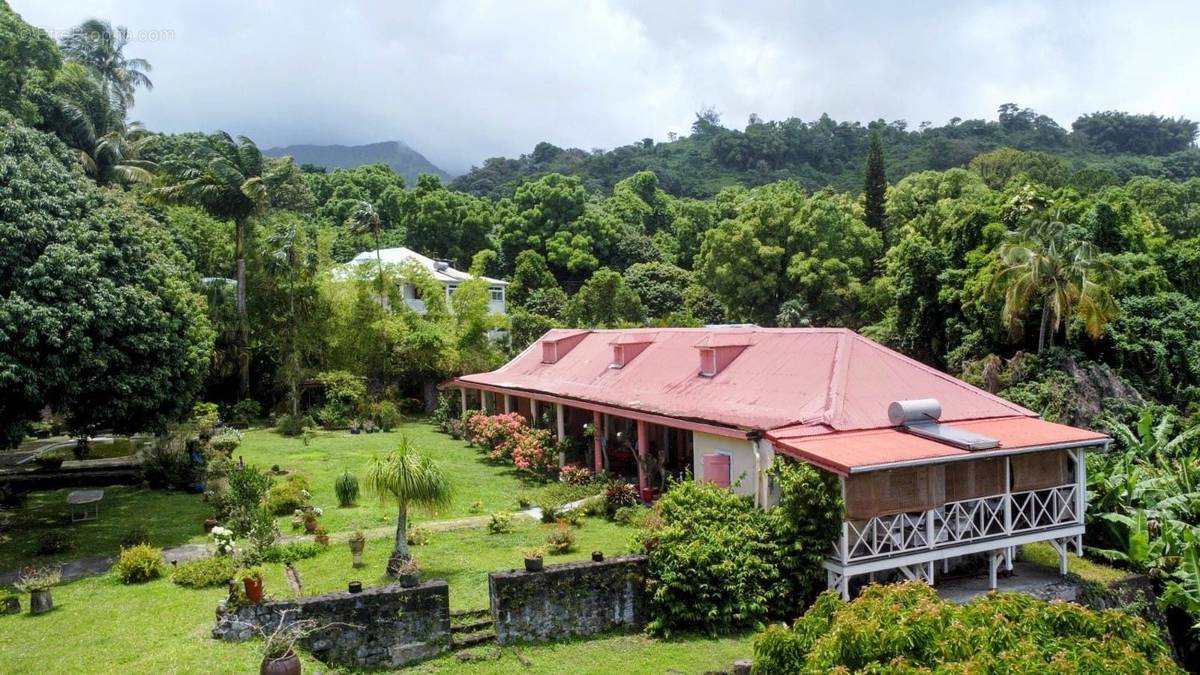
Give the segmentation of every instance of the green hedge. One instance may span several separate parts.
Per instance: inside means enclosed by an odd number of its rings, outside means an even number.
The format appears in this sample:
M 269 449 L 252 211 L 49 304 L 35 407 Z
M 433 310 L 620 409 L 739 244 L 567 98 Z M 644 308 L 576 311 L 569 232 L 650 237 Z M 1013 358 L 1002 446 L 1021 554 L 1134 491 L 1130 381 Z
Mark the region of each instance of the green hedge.
M 961 606 L 943 601 L 930 586 L 920 581 L 884 586 L 870 584 L 856 600 L 849 603 L 826 591 L 792 627 L 771 626 L 754 640 L 754 672 L 761 675 L 840 672 L 1073 673 L 1181 673 L 1155 629 L 1141 619 L 1117 610 L 1094 611 L 1073 603 L 1041 601 L 1020 593 L 991 593 Z

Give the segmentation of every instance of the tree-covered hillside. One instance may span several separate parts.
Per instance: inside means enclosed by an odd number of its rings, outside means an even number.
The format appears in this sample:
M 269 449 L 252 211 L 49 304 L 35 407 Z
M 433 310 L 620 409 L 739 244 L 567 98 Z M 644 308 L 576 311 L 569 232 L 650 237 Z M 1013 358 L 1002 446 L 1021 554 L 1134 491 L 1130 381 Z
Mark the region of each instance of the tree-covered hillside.
M 705 197 L 731 185 L 753 186 L 793 178 L 807 189 L 861 190 L 863 183 L 863 163 L 872 129 L 879 132 L 892 181 L 918 171 L 966 167 L 978 154 L 1005 147 L 1048 154 L 1035 157 L 1040 164 L 1055 166 L 1070 184 L 1086 189 L 1124 183 L 1133 176 L 1143 175 L 1181 180 L 1200 175 L 1200 151 L 1193 146 L 1198 124 L 1189 120 L 1103 111 L 1078 117 L 1069 131 L 1048 117 L 1010 103 L 999 106 L 997 120 L 953 120 L 937 128 L 924 121 L 914 130 L 904 121 L 838 122 L 823 114 L 816 122 L 792 118 L 782 121 L 764 121 L 753 114 L 743 130 L 724 127 L 718 114 L 711 110 L 698 113 L 689 136 L 658 142 L 651 138 L 602 152 L 560 148 L 543 141 L 521 158 L 491 158 L 454 181 L 454 186 L 480 196 L 509 197 L 521 182 L 550 173 L 580 175 L 589 191 L 609 191 L 620 180 L 640 170 L 654 171 L 665 191 L 678 196 Z
M 422 174 L 434 175 L 446 181 L 451 175 L 435 165 L 419 152 L 400 141 L 387 141 L 357 146 L 335 145 L 294 145 L 269 149 L 264 152 L 271 157 L 291 156 L 297 164 L 319 167 L 329 170 L 341 168 L 354 168 L 363 165 L 381 163 L 390 167 L 410 184 L 415 184 L 417 177 Z

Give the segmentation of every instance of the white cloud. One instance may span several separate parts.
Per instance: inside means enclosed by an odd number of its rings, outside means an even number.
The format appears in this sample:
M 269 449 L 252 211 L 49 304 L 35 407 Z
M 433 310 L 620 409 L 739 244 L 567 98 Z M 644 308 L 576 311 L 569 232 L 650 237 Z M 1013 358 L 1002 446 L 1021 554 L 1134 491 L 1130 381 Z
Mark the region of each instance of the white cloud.
M 133 115 L 153 128 L 171 131 L 223 129 L 251 135 L 264 146 L 297 143 L 361 143 L 401 138 L 447 169 L 460 170 L 489 156 L 526 153 L 541 139 L 565 146 L 606 147 L 687 130 L 697 109 L 712 104 L 729 124 L 741 125 L 752 111 L 769 118 L 830 116 L 861 121 L 879 118 L 941 123 L 952 117 L 992 117 L 998 104 L 1011 101 L 1051 115 L 1066 127 L 1080 113 L 1107 108 L 1195 117 L 1200 114 L 1200 88 L 1193 73 L 1200 51 L 1190 29 L 1200 18 L 1199 4 L 1057 3 L 894 3 L 700 2 L 463 0 L 456 2 L 244 2 L 170 3 L 147 0 L 60 0 L 54 3 L 14 0 L 15 9 L 34 25 L 62 30 L 94 15 L 138 31 L 172 30 L 172 40 L 135 41 L 126 52 L 151 60 L 156 90 L 140 94 Z

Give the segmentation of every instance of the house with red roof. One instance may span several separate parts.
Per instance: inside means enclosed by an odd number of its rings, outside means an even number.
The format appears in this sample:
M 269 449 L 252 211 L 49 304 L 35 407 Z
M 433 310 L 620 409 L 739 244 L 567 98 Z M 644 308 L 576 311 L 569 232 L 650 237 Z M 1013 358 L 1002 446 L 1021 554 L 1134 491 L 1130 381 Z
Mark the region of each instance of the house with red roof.
M 767 470 L 779 455 L 793 458 L 838 476 L 846 508 L 842 531 L 825 563 L 828 583 L 848 598 L 852 580 L 889 572 L 934 583 L 937 564 L 981 553 L 987 560 L 992 588 L 1002 565 L 1011 570 L 1015 546 L 1045 540 L 1057 550 L 1064 575 L 1069 545 L 1081 550 L 1085 507 L 1085 451 L 1104 449 L 1111 440 L 1103 434 L 1041 420 L 1037 414 L 898 353 L 846 329 L 722 326 L 703 328 L 650 328 L 607 330 L 552 330 L 498 370 L 456 378 L 464 409 L 519 412 L 535 424 L 554 429 L 559 438 L 588 439 L 583 453 L 593 468 L 637 478 L 644 497 L 652 498 L 670 476 L 716 482 L 768 509 L 779 497 Z

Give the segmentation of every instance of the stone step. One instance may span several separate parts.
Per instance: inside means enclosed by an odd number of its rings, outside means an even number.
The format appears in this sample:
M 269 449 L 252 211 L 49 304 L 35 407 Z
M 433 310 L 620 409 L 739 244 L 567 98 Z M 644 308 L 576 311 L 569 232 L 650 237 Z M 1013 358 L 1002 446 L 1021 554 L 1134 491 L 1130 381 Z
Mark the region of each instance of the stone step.
M 452 649 L 464 649 L 495 641 L 496 636 L 494 630 L 490 629 L 467 634 L 452 636 Z
M 480 617 L 489 616 L 491 615 L 490 609 L 482 608 L 483 609 L 460 610 L 451 611 L 450 616 L 452 621 L 459 619 L 472 619 Z
M 451 630 L 453 634 L 463 634 L 476 632 L 493 626 L 493 620 L 489 618 L 485 618 L 474 621 L 468 621 L 461 623 L 452 623 Z

